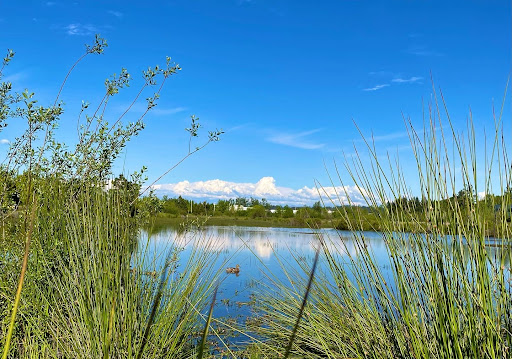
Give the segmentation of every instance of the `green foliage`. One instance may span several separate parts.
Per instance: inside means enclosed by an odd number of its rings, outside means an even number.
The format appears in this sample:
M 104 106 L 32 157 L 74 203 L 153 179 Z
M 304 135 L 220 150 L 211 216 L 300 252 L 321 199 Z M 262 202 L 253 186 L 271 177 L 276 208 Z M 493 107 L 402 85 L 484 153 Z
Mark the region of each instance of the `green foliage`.
M 510 140 L 502 137 L 502 129 L 497 127 L 490 157 L 485 163 L 500 163 L 492 168 L 486 167 L 484 178 L 476 178 L 479 171 L 477 140 L 470 121 L 468 128 L 468 139 L 458 137 L 448 118 L 448 134 L 437 126 L 438 119 L 431 118 L 430 127 L 423 129 L 421 138 L 409 123 L 408 130 L 418 169 L 421 200 L 412 196 L 406 178 L 398 165 L 399 161 L 383 164 L 371 144 L 367 144 L 371 164 L 361 157 L 344 167 L 351 180 L 364 191 L 366 207 L 338 207 L 341 225 L 350 232 L 356 248 L 347 248 L 340 239 L 318 235 L 318 244 L 322 250 L 327 273 L 324 277 L 317 275 L 292 350 L 292 355 L 303 358 L 508 358 L 512 342 L 510 327 L 512 320 L 512 295 L 510 283 L 510 242 L 512 227 L 508 220 L 510 198 L 504 189 L 509 182 L 511 167 L 505 151 Z M 283 352 L 293 331 L 302 299 L 299 294 L 306 285 L 309 269 L 300 262 L 302 271 L 295 272 L 282 265 L 290 283 L 277 284 L 277 289 L 270 289 L 259 307 L 262 324 L 256 328 L 265 345 L 259 346 L 261 356 L 275 356 L 275 352 Z M 362 229 L 381 229 L 390 264 L 378 265 L 375 251 Z M 477 200 L 478 186 L 489 194 L 497 182 L 499 194 Z M 456 180 L 462 182 L 462 191 Z
M 232 200 L 219 200 L 216 205 L 215 210 L 216 213 L 214 214 L 229 214 L 232 210 L 233 209 L 234 201 Z
M 284 218 L 292 218 L 294 216 L 293 209 L 287 205 L 285 205 L 283 209 L 282 216 Z
M 145 276 L 152 265 L 138 240 L 140 226 L 161 210 L 161 201 L 151 192 L 141 198 L 144 168 L 127 179 L 123 174 L 113 179 L 112 165 L 128 142 L 144 128 L 144 117 L 156 105 L 165 80 L 182 69 L 166 58 L 166 67 L 155 66 L 143 71 L 144 82 L 133 101 L 122 115 L 113 119 L 106 119 L 105 110 L 114 96 L 129 87 L 132 77 L 125 68 L 106 80 L 103 98 L 95 107 L 84 101 L 77 119 L 78 138 L 72 147 L 56 138 L 56 129 L 64 111 L 60 95 L 72 70 L 86 57 L 93 54 L 102 54 L 107 45 L 105 40 L 96 35 L 95 43 L 86 46 L 85 52 L 70 69 L 52 105 L 39 105 L 33 92 L 13 93 L 13 84 L 1 81 L 4 70 L 15 54 L 10 49 L 0 69 L 0 132 L 13 119 L 26 125 L 24 132 L 11 143 L 7 157 L 0 166 L 0 334 L 3 350 L 2 359 L 10 358 L 41 357 L 57 358 L 162 357 L 171 353 L 176 357 L 188 357 L 193 354 L 200 322 L 200 313 L 212 291 L 214 273 L 210 265 L 215 262 L 211 254 L 194 249 L 180 276 L 176 275 L 181 247 L 171 244 L 161 276 Z M 144 91 L 155 89 L 147 99 L 147 109 L 137 121 L 127 124 L 122 120 Z M 169 171 L 188 157 L 211 142 L 219 140 L 222 130 L 209 131 L 207 141 L 176 164 Z M 192 123 L 195 130 L 191 137 L 198 137 L 198 119 L 193 116 Z M 155 313 L 150 320 L 147 314 L 151 311 Z
M 253 218 L 262 218 L 266 217 L 266 210 L 264 206 L 257 204 L 259 205 L 254 205 L 249 211 L 249 215 Z

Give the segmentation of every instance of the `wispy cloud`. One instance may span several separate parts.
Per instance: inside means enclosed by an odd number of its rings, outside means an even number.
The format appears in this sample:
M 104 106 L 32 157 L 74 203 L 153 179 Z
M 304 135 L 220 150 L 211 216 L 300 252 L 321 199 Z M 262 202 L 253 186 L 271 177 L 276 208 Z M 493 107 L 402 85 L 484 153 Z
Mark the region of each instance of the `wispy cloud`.
M 395 132 L 397 133 L 393 133 L 382 135 L 373 135 L 368 137 L 369 140 L 376 142 L 381 141 L 385 141 L 396 140 L 396 139 L 408 137 L 408 133 L 406 132 Z
M 388 84 L 381 84 L 374 86 L 375 87 L 367 88 L 363 89 L 363 91 L 375 91 L 391 86 Z
M 335 203 L 340 204 L 348 204 L 346 193 L 355 204 L 364 205 L 364 199 L 357 187 L 353 186 L 321 187 L 319 192 L 316 187 L 311 187 L 305 186 L 297 190 L 290 188 L 277 186 L 274 177 L 262 177 L 257 183 L 243 183 L 231 182 L 218 179 L 194 182 L 185 181 L 174 183 L 154 185 L 153 188 L 159 196 L 165 195 L 176 196 L 181 196 L 186 198 L 207 200 L 232 199 L 239 197 L 245 197 L 266 198 L 269 202 L 277 204 L 284 204 L 301 206 L 304 205 L 310 205 L 319 200 L 320 196 L 332 198 Z
M 86 36 L 94 34 L 99 32 L 99 28 L 95 25 L 87 24 L 74 23 L 68 25 L 64 27 L 64 29 L 68 35 L 81 36 Z
M 107 13 L 114 16 L 118 18 L 121 18 L 125 15 L 121 12 L 112 10 L 106 11 L 109 12 Z
M 168 116 L 176 114 L 187 110 L 187 108 L 183 107 L 164 108 L 157 106 L 149 110 L 148 114 L 155 116 Z M 130 109 L 129 113 L 135 114 L 141 114 L 147 111 L 147 104 L 139 102 L 133 105 Z M 128 108 L 129 104 L 120 104 L 112 107 L 112 110 L 116 112 L 124 112 Z
M 389 77 L 395 76 L 395 73 L 388 71 L 381 70 L 379 71 L 372 71 L 368 73 L 368 74 L 372 76 Z
M 409 144 L 405 144 L 403 145 L 399 145 L 391 146 L 387 147 L 385 151 L 390 154 L 395 153 L 401 152 L 408 151 L 412 150 L 412 146 Z
M 384 80 L 391 77 L 390 83 L 385 83 L 376 85 L 368 88 L 364 88 L 363 91 L 371 92 L 380 90 L 384 88 L 389 87 L 394 84 L 408 84 L 421 83 L 424 77 L 416 76 L 412 76 L 408 78 L 405 78 L 395 73 L 387 71 L 374 71 L 368 73 L 372 76 L 377 76 Z
M 406 53 L 417 56 L 427 56 L 436 57 L 443 56 L 443 54 L 428 48 L 427 46 L 423 45 L 414 45 L 409 47 L 409 48 L 405 50 Z
M 415 76 L 408 78 L 400 78 L 400 77 L 392 79 L 391 81 L 395 83 L 416 83 L 421 81 L 422 79 L 423 81 L 423 77 Z
M 278 144 L 294 147 L 298 148 L 311 150 L 323 148 L 325 144 L 311 142 L 304 138 L 321 130 L 319 129 L 314 129 L 316 130 L 307 131 L 299 133 L 281 133 L 273 135 L 267 138 L 267 141 Z
M 226 128 L 226 132 L 232 132 L 237 131 L 248 127 L 253 124 L 251 123 L 245 123 L 231 127 L 227 129 Z
M 149 113 L 158 116 L 164 116 L 171 115 L 182 112 L 188 110 L 184 107 L 166 108 L 161 108 L 155 107 L 157 108 L 152 108 Z
M 3 145 L 8 144 L 6 145 L 10 144 L 10 141 L 6 139 L 0 139 L 0 144 Z
M 27 78 L 28 76 L 28 72 L 24 70 L 22 71 L 16 72 L 12 74 L 6 76 L 2 78 L 2 81 L 16 83 Z
M 383 142 L 388 142 L 392 141 L 396 142 L 398 140 L 408 138 L 408 134 L 405 130 L 401 132 L 395 132 L 386 134 L 376 135 L 372 132 L 373 133 L 365 134 L 363 137 L 351 140 L 350 142 L 355 143 L 362 143 L 366 141 L 370 143 Z
M 415 136 L 423 136 L 425 130 L 419 130 L 412 133 L 406 131 L 396 132 L 385 134 L 376 135 L 372 133 L 364 136 L 364 138 L 354 140 L 353 142 L 358 142 L 366 140 L 370 142 L 378 142 L 395 141 L 399 139 L 409 138 L 410 135 Z M 434 130 L 437 132 L 441 129 L 437 128 Z M 410 143 L 405 146 L 410 147 Z
M 48 1 L 44 4 L 49 7 L 56 5 L 56 3 L 52 1 Z

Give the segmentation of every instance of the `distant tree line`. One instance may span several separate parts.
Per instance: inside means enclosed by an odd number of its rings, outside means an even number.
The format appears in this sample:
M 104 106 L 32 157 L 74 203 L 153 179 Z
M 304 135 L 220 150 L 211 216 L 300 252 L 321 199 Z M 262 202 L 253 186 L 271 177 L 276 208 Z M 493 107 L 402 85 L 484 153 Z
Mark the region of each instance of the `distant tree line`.
M 483 216 L 489 233 L 496 233 L 495 223 L 512 222 L 512 190 L 505 190 L 504 195 L 495 195 L 489 194 L 479 199 L 472 186 L 466 186 L 452 196 L 444 199 L 432 200 L 415 196 L 409 197 L 400 197 L 376 207 L 360 206 L 348 206 L 326 207 L 319 201 L 309 206 L 273 205 L 264 198 L 242 197 L 225 200 L 218 200 L 216 204 L 205 201 L 198 202 L 181 197 L 173 198 L 166 196 L 153 202 L 157 207 L 155 211 L 161 215 L 173 217 L 184 217 L 189 215 L 206 216 L 223 216 L 258 219 L 279 220 L 288 220 L 289 224 L 301 226 L 327 224 L 342 230 L 358 229 L 363 230 L 383 230 L 385 225 L 382 220 L 385 212 L 392 213 L 395 221 L 400 222 L 404 231 L 428 231 L 434 228 L 452 228 L 463 225 L 460 219 L 469 222 L 476 206 L 480 206 L 479 213 Z M 457 216 L 455 212 L 461 212 L 464 216 Z

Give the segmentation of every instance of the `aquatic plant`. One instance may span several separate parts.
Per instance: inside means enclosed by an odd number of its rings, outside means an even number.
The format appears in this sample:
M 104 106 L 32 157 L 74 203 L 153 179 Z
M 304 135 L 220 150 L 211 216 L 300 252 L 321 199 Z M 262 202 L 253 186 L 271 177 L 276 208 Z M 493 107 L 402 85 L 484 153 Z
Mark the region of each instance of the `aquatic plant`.
M 346 207 L 337 207 L 356 244 L 356 252 L 349 252 L 340 238 L 325 238 L 320 233 L 318 241 L 328 270 L 324 276 L 317 275 L 309 294 L 310 298 L 297 331 L 292 353 L 298 357 L 321 358 L 500 358 L 510 357 L 512 312 L 510 277 L 510 197 L 511 167 L 508 154 L 510 139 L 504 135 L 502 110 L 494 119 L 493 140 L 488 142 L 475 131 L 470 113 L 466 135 L 459 135 L 451 120 L 444 98 L 439 99 L 433 86 L 434 99 L 428 110 L 428 119 L 424 129 L 417 131 L 409 120 L 405 120 L 418 175 L 421 209 L 411 207 L 413 194 L 410 177 L 404 174 L 398 158 L 383 161 L 371 140 L 365 140 L 368 157 L 356 147 L 357 157 L 346 160 L 344 169 L 336 168 L 337 178 L 343 186 L 346 176 L 358 186 L 361 195 L 377 217 L 389 258 L 389 268 L 379 267 L 363 231 L 367 229 L 357 210 L 346 211 Z M 282 283 L 276 291 L 270 291 L 261 307 L 263 323 L 258 331 L 272 348 L 284 348 L 292 332 L 301 298 L 299 288 L 303 288 L 308 268 L 301 273 L 288 273 L 301 286 Z M 338 204 L 345 198 L 352 204 L 349 193 L 341 193 L 335 198 L 329 198 L 319 185 L 319 192 L 329 205 Z M 269 352 L 266 346 L 260 346 L 262 355 Z M 491 252 L 487 244 L 496 246 Z M 499 239 L 491 239 L 494 233 Z M 482 199 L 479 191 L 486 194 Z

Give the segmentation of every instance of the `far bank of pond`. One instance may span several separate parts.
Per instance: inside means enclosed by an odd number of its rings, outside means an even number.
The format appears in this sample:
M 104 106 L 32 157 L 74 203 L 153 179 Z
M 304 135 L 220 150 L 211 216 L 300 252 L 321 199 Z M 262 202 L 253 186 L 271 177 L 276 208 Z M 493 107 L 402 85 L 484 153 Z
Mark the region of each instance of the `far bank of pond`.
M 170 216 L 162 212 L 151 218 L 151 223 L 154 228 L 160 228 L 170 226 L 178 227 L 186 225 L 199 226 L 226 226 L 249 227 L 301 228 L 306 229 L 335 229 L 343 231 L 349 231 L 350 229 L 346 221 L 343 221 L 338 218 L 293 218 L 263 217 L 255 218 L 244 216 L 200 216 L 196 215 L 176 216 Z M 386 231 L 385 227 L 375 216 L 367 217 L 362 217 L 357 220 L 357 230 L 368 232 L 379 232 Z M 418 219 L 414 222 L 403 222 L 399 225 L 403 232 L 416 233 L 429 233 L 432 224 L 422 220 Z M 488 225 L 485 229 L 485 235 L 489 237 L 499 237 L 498 232 L 494 226 Z M 457 227 L 451 229 L 452 233 L 457 233 Z M 445 229 L 449 232 L 450 228 L 444 223 Z M 512 226 L 512 224 L 507 224 L 507 226 Z
M 154 226 L 179 226 L 185 223 L 197 223 L 202 225 L 215 226 L 231 226 L 254 227 L 269 227 L 292 228 L 336 228 L 338 221 L 331 219 L 325 219 L 313 218 L 305 220 L 298 220 L 294 218 L 277 218 L 273 217 L 263 218 L 238 217 L 224 216 L 214 216 L 210 217 L 189 215 L 189 216 L 174 217 L 162 215 L 154 216 Z

